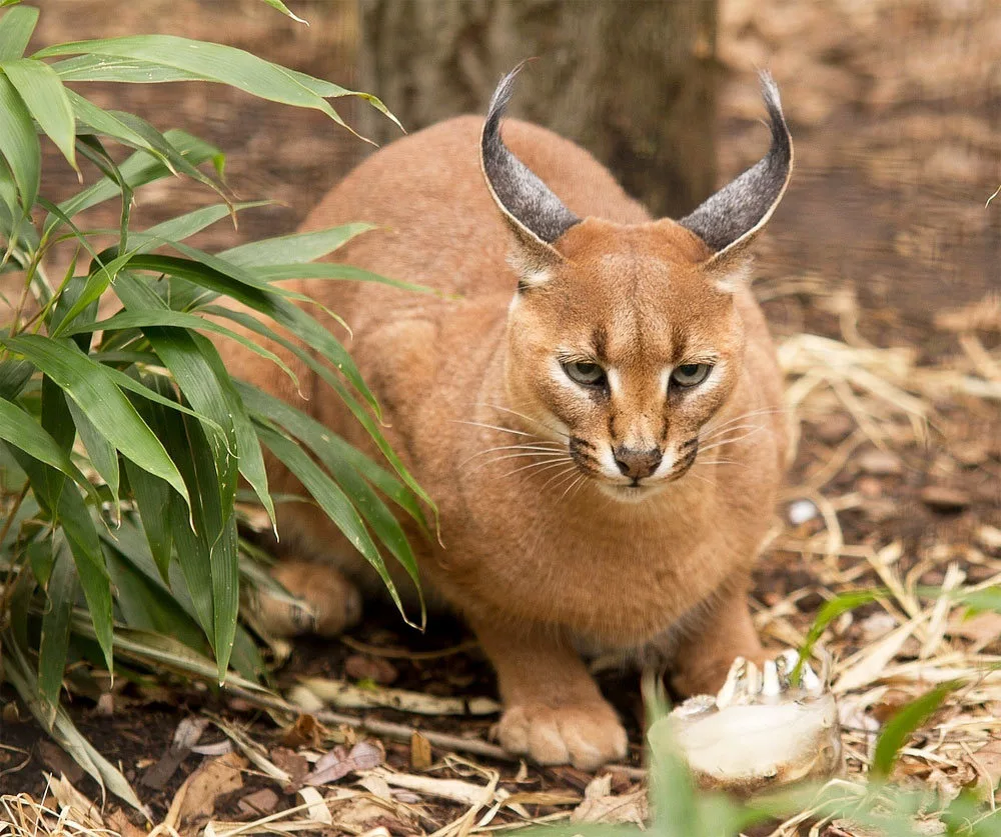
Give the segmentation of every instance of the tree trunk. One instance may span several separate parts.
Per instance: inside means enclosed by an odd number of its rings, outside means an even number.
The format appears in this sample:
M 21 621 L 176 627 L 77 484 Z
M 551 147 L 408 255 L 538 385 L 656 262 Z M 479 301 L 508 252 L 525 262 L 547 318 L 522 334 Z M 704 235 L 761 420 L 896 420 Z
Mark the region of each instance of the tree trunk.
M 538 57 L 521 78 L 510 112 L 546 127 L 584 146 L 613 171 L 626 190 L 657 215 L 679 216 L 688 212 L 712 192 L 715 185 L 714 137 L 716 0 L 360 0 L 360 86 L 379 95 L 410 132 L 460 113 L 483 113 L 499 77 L 527 57 Z M 363 127 L 381 144 L 397 135 L 385 120 L 371 119 Z

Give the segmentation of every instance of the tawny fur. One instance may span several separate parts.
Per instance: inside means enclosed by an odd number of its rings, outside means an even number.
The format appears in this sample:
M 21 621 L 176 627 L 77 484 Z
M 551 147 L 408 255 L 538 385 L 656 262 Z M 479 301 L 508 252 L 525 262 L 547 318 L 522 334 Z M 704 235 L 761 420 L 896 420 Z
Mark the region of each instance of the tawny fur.
M 582 221 L 553 244 L 562 259 L 547 268 L 543 286 L 516 293 L 519 277 L 508 263 L 513 237 L 484 184 L 477 151 L 483 119 L 462 116 L 400 140 L 371 156 L 328 195 L 303 224 L 304 231 L 363 220 L 380 226 L 339 250 L 336 260 L 442 291 L 443 296 L 421 295 L 377 285 L 324 281 L 289 283 L 340 314 L 354 330 L 349 348 L 385 412 L 385 435 L 440 509 L 442 547 L 411 532 L 424 581 L 468 619 L 497 670 L 506 710 L 499 729 L 503 745 L 543 762 L 570 762 L 588 769 L 625 754 L 625 734 L 580 660 L 577 648 L 637 648 L 652 643 L 671 647 L 675 685 L 688 692 L 716 689 L 735 655 L 758 658 L 761 651 L 746 604 L 749 573 L 771 522 L 786 451 L 780 376 L 763 316 L 743 281 L 732 294 L 720 289 L 722 266 L 705 267 L 711 252 L 697 236 L 670 220 L 653 221 L 588 153 L 544 129 L 510 119 L 504 123 L 504 141 Z M 633 442 L 662 445 L 666 457 L 701 430 L 704 448 L 721 439 L 735 440 L 701 454 L 687 474 L 647 490 L 637 499 L 572 465 L 551 467 L 508 446 L 545 440 L 566 450 L 566 429 L 599 450 Z M 304 402 L 286 377 L 268 362 L 229 341 L 220 345 L 229 370 L 298 406 L 375 457 L 370 441 L 330 389 L 282 347 L 269 346 L 295 369 L 310 400 Z M 364 570 L 320 511 L 300 504 L 282 506 L 278 529 L 302 559 L 328 558 L 356 579 Z M 604 404 L 585 399 L 552 371 L 554 350 L 590 345 L 595 339 L 622 384 Z M 693 350 L 715 352 L 723 373 L 708 393 L 670 402 L 665 396 L 662 369 L 688 360 Z M 270 460 L 269 475 L 274 492 L 303 491 L 286 471 Z M 306 581 L 295 592 L 311 595 Z

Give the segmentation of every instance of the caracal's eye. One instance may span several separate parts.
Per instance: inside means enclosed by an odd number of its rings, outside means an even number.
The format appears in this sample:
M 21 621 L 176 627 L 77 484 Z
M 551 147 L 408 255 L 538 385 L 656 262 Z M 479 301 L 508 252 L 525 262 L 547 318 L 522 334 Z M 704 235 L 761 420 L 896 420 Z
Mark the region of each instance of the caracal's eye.
M 675 368 L 671 376 L 672 382 L 678 386 L 687 388 L 696 386 L 702 383 L 706 380 L 713 368 L 712 364 L 700 363 L 693 363 L 691 364 L 682 364 Z
M 585 361 L 565 361 L 561 365 L 570 379 L 583 386 L 595 387 L 604 385 L 606 378 L 605 370 L 596 363 Z

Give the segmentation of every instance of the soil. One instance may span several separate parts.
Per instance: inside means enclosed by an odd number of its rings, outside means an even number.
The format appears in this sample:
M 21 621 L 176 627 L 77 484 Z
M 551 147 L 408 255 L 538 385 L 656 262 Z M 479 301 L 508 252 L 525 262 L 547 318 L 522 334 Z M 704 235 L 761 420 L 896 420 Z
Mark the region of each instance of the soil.
M 719 122 L 722 180 L 756 160 L 764 142 L 753 68 L 769 64 L 780 85 L 797 145 L 797 172 L 760 253 L 757 286 L 777 340 L 803 332 L 880 347 L 909 347 L 923 367 L 963 366 L 963 348 L 938 316 L 1001 291 L 1001 207 L 983 207 L 1001 178 L 1001 81 L 991 49 L 1001 31 L 1001 8 L 988 2 L 957 4 L 892 0 L 722 0 L 719 51 L 723 82 Z M 844 543 L 880 548 L 899 541 L 901 575 L 917 567 L 919 584 L 941 585 L 949 561 L 961 560 L 971 583 L 990 578 L 1001 551 L 977 540 L 985 526 L 1001 527 L 1001 412 L 996 401 L 951 394 L 938 400 L 928 441 L 913 438 L 904 421 L 884 451 L 863 440 L 821 491 L 826 497 L 858 497 L 838 514 Z M 313 204 L 361 156 L 359 144 L 319 114 L 294 112 L 218 88 L 170 85 L 122 90 L 90 85 L 96 102 L 144 114 L 160 127 L 183 126 L 227 149 L 229 181 L 242 198 L 273 197 L 284 205 L 246 213 L 237 232 L 222 225 L 198 239 L 206 249 L 293 229 Z M 314 27 L 303 29 L 246 0 L 122 3 L 111 0 L 48 0 L 34 44 L 128 32 L 164 31 L 224 41 L 350 87 L 354 32 L 349 3 L 299 3 Z M 116 694 L 113 714 L 104 716 L 84 701 L 72 708 L 75 721 L 97 748 L 135 780 L 166 751 L 178 722 L 190 712 L 207 708 L 250 726 L 254 739 L 273 745 L 282 735 L 268 718 L 207 691 L 125 689 Z M 756 573 L 753 598 L 758 611 L 788 599 L 796 625 L 807 626 L 828 594 L 831 564 L 806 551 L 784 548 L 780 537 Z M 439 694 L 494 695 L 490 666 L 474 651 L 432 660 L 392 659 L 397 686 Z M 43 791 L 42 771 L 64 769 L 37 726 L 5 714 L 0 739 L 0 793 Z M 856 430 L 845 406 L 834 401 L 803 416 L 799 451 L 790 473 L 789 503 Z M 385 613 L 371 615 L 351 637 L 382 648 L 447 648 L 467 638 L 459 624 L 437 624 L 422 638 Z M 287 684 L 303 673 L 343 678 L 348 660 L 359 653 L 339 642 L 299 642 L 278 681 Z M 630 726 L 632 764 L 641 764 L 641 725 L 633 675 L 611 674 L 602 683 Z M 143 199 L 136 212 L 149 223 L 191 207 L 191 189 L 169 183 Z M 590 777 L 568 768 L 530 770 L 517 789 L 583 788 Z M 201 760 L 191 755 L 164 787 L 139 789 L 156 816 L 164 815 L 180 783 Z M 485 736 L 490 721 L 448 722 L 386 712 L 380 718 Z M 73 192 L 75 180 L 52 155 L 53 191 Z M 406 769 L 411 747 L 386 741 L 389 763 Z M 988 352 L 1001 344 L 1001 333 L 977 332 Z M 84 778 L 77 786 L 87 796 L 98 799 L 97 787 Z M 791 533 L 806 538 L 819 526 L 810 520 Z M 498 764 L 506 781 L 514 780 L 518 765 Z M 859 634 L 842 649 L 846 655 L 864 643 Z M 872 573 L 858 573 L 853 583 L 873 582 Z

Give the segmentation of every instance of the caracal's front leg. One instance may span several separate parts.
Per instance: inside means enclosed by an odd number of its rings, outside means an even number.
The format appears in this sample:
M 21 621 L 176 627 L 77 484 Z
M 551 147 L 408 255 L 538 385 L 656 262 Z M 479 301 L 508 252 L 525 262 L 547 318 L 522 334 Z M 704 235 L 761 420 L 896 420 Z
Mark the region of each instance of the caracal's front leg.
M 722 685 L 735 657 L 742 657 L 757 664 L 763 663 L 766 656 L 752 621 L 748 605 L 746 588 L 742 585 L 713 600 L 713 606 L 702 614 L 680 634 L 679 643 L 674 654 L 671 669 L 673 687 L 684 696 L 700 694 L 715 694 Z
M 511 753 L 524 755 L 541 764 L 570 764 L 584 770 L 594 770 L 607 762 L 624 758 L 627 746 L 626 734 L 613 709 L 604 699 L 569 640 L 550 627 L 514 625 L 509 619 L 497 624 L 488 619 L 472 619 L 472 626 L 497 672 L 504 711 L 498 727 L 500 744 Z

